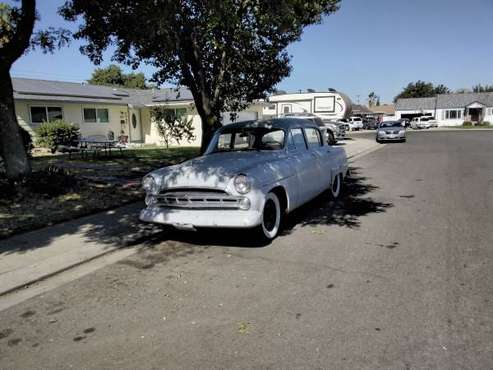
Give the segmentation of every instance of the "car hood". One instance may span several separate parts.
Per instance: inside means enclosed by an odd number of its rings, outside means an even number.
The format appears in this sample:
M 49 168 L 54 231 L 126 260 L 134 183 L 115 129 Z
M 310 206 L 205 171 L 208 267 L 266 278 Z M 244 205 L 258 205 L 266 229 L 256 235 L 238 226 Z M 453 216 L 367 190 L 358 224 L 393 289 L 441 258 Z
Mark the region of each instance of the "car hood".
M 164 188 L 170 188 L 183 187 L 225 189 L 233 177 L 238 174 L 252 175 L 251 171 L 253 167 L 260 166 L 267 163 L 272 164 L 272 162 L 284 156 L 284 152 L 249 151 L 245 152 L 238 151 L 236 152 L 224 152 L 211 154 L 192 159 L 181 164 L 167 167 L 154 171 L 151 173 L 156 179 L 161 189 Z

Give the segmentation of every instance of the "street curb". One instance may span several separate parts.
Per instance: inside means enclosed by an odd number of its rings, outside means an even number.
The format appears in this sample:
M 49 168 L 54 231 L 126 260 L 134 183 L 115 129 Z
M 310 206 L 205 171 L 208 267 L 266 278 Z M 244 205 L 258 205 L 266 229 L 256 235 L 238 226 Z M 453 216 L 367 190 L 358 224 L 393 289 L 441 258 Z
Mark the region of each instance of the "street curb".
M 0 291 L 0 297 L 4 296 L 19 290 L 27 288 L 32 285 L 79 266 L 123 249 L 133 247 L 141 243 L 150 237 L 156 236 L 165 231 L 162 229 L 155 229 L 148 233 L 141 233 L 134 238 L 122 238 L 121 246 L 110 247 L 102 252 L 77 262 L 71 264 L 37 277 L 37 278 L 30 280 L 26 282 L 10 288 L 4 291 Z

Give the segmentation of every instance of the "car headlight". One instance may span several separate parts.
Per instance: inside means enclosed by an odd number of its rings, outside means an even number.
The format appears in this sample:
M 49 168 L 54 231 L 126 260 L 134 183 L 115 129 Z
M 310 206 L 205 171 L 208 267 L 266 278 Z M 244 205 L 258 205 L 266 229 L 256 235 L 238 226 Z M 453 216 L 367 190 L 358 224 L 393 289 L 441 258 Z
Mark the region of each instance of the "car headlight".
M 158 189 L 158 186 L 153 176 L 149 175 L 148 175 L 144 177 L 142 181 L 142 188 L 148 193 L 154 194 L 157 193 Z
M 385 131 L 378 131 L 378 135 L 384 136 L 385 135 Z
M 247 176 L 243 174 L 240 174 L 234 177 L 234 186 L 236 191 L 241 194 L 245 194 L 249 192 L 251 189 L 251 183 Z
M 399 133 L 401 135 L 405 134 L 405 130 L 400 130 Z

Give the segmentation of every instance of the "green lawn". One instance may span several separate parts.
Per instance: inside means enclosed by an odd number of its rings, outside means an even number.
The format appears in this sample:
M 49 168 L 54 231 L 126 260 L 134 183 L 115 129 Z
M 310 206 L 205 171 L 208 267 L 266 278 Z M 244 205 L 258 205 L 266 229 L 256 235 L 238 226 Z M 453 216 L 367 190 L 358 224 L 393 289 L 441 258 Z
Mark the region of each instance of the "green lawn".
M 77 156 L 70 158 L 66 155 L 37 157 L 32 160 L 33 172 L 43 176 L 46 168 L 51 166 L 64 169 L 65 175 L 75 180 L 75 185 L 68 189 L 62 187 L 60 192 L 51 190 L 52 195 L 45 193 L 35 183 L 21 188 L 17 194 L 0 198 L 0 239 L 21 232 L 45 226 L 116 207 L 127 203 L 143 199 L 143 193 L 140 187 L 141 177 L 154 169 L 179 163 L 198 155 L 199 148 L 182 147 L 166 149 L 161 148 L 126 150 L 122 152 L 114 151 L 111 157 L 100 156 L 96 158 L 90 157 L 84 159 Z M 44 186 L 49 188 L 52 184 L 48 181 Z M 6 182 L 0 178 L 0 186 Z

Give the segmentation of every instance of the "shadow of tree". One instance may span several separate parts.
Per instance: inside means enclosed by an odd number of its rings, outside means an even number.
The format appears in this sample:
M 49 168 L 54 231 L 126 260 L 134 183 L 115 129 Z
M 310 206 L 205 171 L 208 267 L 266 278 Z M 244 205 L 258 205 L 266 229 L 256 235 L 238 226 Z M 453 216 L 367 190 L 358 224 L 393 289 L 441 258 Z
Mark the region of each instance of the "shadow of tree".
M 354 167 L 350 169 L 350 175 L 345 180 L 343 193 L 339 199 L 335 201 L 331 199 L 328 191 L 322 194 L 308 203 L 291 213 L 285 222 L 284 235 L 291 233 L 294 227 L 298 225 L 305 226 L 314 226 L 323 224 L 328 225 L 336 225 L 351 228 L 356 228 L 360 226 L 360 217 L 373 213 L 380 213 L 393 206 L 393 203 L 380 202 L 366 196 L 370 193 L 378 189 L 378 187 L 368 183 L 368 179 L 360 174 L 360 169 Z

